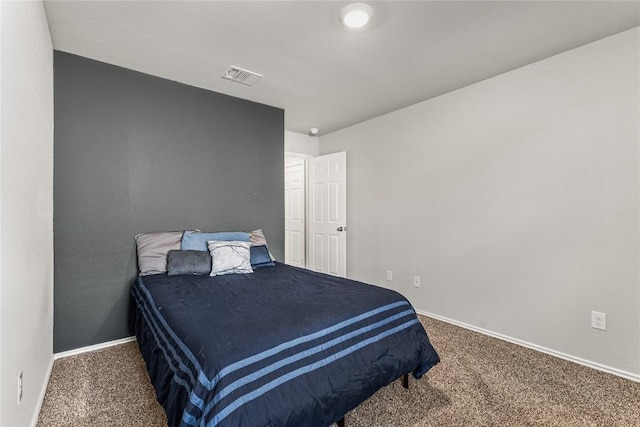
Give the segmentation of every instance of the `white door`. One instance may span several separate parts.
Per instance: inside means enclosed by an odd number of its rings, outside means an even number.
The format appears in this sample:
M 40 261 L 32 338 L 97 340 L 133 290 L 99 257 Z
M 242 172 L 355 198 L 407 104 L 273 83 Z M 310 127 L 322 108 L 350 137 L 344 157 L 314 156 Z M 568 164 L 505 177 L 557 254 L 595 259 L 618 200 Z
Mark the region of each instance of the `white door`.
M 339 276 L 346 278 L 346 151 L 312 158 L 308 160 L 308 204 L 308 258 L 307 267 L 312 270 Z
M 285 263 L 291 265 L 306 268 L 305 257 L 305 207 L 306 203 L 305 192 L 305 169 L 304 162 L 302 161 L 298 164 L 285 167 Z

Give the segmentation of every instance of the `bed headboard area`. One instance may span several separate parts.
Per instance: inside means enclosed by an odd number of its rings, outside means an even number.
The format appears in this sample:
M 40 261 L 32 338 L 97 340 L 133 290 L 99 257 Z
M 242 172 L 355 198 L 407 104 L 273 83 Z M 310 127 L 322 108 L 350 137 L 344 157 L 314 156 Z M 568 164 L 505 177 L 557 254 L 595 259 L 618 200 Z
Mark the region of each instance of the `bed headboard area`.
M 210 231 L 247 230 L 262 229 L 269 240 L 269 249 L 277 259 L 284 259 L 284 110 L 228 96 L 65 53 L 56 51 L 54 59 L 54 353 L 131 336 L 127 325 L 130 286 L 137 275 L 135 235 L 155 231 L 200 229 Z M 216 70 L 205 70 L 208 79 L 217 79 Z

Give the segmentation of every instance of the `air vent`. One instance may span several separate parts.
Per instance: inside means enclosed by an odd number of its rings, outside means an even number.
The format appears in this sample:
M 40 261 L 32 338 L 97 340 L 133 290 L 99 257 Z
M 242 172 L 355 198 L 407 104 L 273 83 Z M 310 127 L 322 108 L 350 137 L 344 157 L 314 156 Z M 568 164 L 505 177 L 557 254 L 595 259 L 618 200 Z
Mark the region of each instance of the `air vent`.
M 230 80 L 247 85 L 251 86 L 257 82 L 263 75 L 256 73 L 234 66 L 230 66 L 222 77 L 223 78 Z

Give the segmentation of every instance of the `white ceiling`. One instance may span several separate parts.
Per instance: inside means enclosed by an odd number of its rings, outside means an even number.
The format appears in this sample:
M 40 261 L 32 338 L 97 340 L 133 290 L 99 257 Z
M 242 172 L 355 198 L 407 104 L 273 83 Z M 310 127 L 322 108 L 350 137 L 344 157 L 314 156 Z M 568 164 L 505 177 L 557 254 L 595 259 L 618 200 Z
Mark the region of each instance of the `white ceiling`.
M 230 95 L 285 109 L 285 129 L 305 134 L 311 126 L 321 128 L 321 135 L 462 87 L 599 39 L 640 25 L 640 1 L 368 1 L 376 13 L 365 31 L 349 31 L 338 23 L 340 9 L 351 2 L 333 1 L 110 1 L 44 1 L 55 49 Z M 231 64 L 265 75 L 255 86 L 250 87 L 219 78 Z

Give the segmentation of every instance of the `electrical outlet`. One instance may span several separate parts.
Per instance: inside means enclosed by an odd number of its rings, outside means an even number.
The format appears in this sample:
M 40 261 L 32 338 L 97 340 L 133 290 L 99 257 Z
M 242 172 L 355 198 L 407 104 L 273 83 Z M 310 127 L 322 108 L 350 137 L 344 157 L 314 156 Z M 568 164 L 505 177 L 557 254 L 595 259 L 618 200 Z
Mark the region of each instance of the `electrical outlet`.
M 591 313 L 591 327 L 596 329 L 605 330 L 606 332 L 606 313 L 605 313 L 593 311 Z
M 17 388 L 17 390 L 18 406 L 21 402 L 23 390 L 23 373 L 24 372 L 20 371 L 18 377 Z
M 421 281 L 420 276 L 414 275 L 413 278 L 413 286 L 417 288 L 420 288 L 421 286 Z
M 391 270 L 387 270 L 386 275 L 386 280 L 391 282 L 393 279 L 393 275 Z

